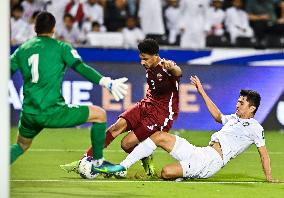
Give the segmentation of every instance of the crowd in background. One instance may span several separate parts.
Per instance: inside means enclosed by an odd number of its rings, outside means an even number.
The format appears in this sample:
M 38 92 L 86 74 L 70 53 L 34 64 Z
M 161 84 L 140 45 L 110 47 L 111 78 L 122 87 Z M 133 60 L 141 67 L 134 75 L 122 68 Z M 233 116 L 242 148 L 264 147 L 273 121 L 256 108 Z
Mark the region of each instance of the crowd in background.
M 131 48 L 136 48 L 137 42 L 147 37 L 155 38 L 162 45 L 168 45 L 179 46 L 183 48 L 200 49 L 213 46 L 230 47 L 257 47 L 261 48 L 270 47 L 284 47 L 284 0 L 11 0 L 11 45 L 18 45 L 35 35 L 33 28 L 35 18 L 39 11 L 46 10 L 53 13 L 57 21 L 55 37 L 62 40 L 69 42 L 75 45 L 89 45 L 96 44 L 96 39 L 103 39 L 106 35 L 106 42 L 116 42 L 121 39 L 121 43 L 122 47 Z

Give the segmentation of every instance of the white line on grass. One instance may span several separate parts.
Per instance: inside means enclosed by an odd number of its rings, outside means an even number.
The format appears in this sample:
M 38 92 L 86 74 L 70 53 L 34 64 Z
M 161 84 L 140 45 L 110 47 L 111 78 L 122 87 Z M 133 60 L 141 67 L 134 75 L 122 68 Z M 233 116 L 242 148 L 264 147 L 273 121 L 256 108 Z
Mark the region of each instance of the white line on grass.
M 84 152 L 87 150 L 85 149 L 86 150 L 80 149 L 31 149 L 28 151 L 35 152 Z M 124 151 L 123 150 L 107 149 L 105 150 L 104 151 L 104 152 L 115 153 L 120 152 L 124 153 Z M 281 155 L 284 154 L 284 152 L 278 151 L 280 152 L 269 152 L 269 154 Z M 258 154 L 258 152 L 254 152 L 249 151 L 244 153 L 248 154 Z M 157 150 L 154 152 L 162 153 L 166 153 L 165 151 L 161 150 Z
M 92 180 L 9 180 L 12 182 L 35 182 L 39 183 L 50 182 L 71 183 L 174 183 L 193 184 L 257 184 L 266 183 L 268 182 L 260 181 L 185 181 L 181 182 L 169 181 L 136 181 L 130 180 L 124 181 L 126 180 Z M 284 183 L 276 183 L 279 184 L 284 184 Z

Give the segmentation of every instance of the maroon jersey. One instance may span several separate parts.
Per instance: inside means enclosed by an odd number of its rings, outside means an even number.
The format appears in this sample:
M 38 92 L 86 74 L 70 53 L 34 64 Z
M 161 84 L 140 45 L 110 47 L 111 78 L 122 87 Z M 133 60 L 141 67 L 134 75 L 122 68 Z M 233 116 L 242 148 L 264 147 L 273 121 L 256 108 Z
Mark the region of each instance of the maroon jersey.
M 149 86 L 145 98 L 138 102 L 131 108 L 127 110 L 118 117 L 124 118 L 127 122 L 127 127 L 126 131 L 132 130 L 135 134 L 139 141 L 143 141 L 157 131 L 169 131 L 172 126 L 173 122 L 177 117 L 179 108 L 178 106 L 179 98 L 178 90 L 180 77 L 176 77 L 171 74 L 166 70 L 159 64 L 156 68 L 146 69 L 146 75 L 148 86 Z
M 178 77 L 174 76 L 161 66 L 160 63 L 155 68 L 147 69 L 146 70 L 146 76 L 147 80 L 148 88 L 146 95 L 146 97 L 140 102 L 149 102 L 159 106 L 159 108 L 166 110 L 171 111 L 177 115 L 179 107 L 178 108 L 179 98 L 179 94 L 178 92 L 180 77 Z

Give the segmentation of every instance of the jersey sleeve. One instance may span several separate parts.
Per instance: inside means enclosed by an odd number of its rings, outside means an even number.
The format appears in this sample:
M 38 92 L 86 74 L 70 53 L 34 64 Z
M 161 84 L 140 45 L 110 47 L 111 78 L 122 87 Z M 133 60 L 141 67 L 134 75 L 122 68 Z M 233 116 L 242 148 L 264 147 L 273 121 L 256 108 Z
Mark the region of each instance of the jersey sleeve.
M 233 119 L 234 114 L 228 115 L 223 115 L 222 113 L 221 120 L 223 125 L 224 125 L 231 119 Z
M 12 76 L 19 68 L 18 57 L 17 58 L 18 50 L 18 49 L 11 55 L 10 60 L 10 70 Z
M 254 144 L 258 147 L 265 146 L 265 143 L 264 130 L 261 126 L 256 126 L 251 129 L 254 131 L 253 140 L 254 138 Z
M 63 42 L 62 52 L 62 56 L 64 61 L 66 65 L 70 67 L 74 67 L 79 64 L 83 62 L 82 61 L 81 57 L 78 53 L 76 49 L 74 49 L 71 45 L 64 43 Z

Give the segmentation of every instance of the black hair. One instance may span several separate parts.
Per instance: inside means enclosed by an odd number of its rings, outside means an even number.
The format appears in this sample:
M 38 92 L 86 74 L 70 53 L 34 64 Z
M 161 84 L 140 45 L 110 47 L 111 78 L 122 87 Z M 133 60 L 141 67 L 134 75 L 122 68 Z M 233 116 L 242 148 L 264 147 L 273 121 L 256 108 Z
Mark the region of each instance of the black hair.
M 35 31 L 37 34 L 50 33 L 51 33 L 53 29 L 55 26 L 56 22 L 55 18 L 51 13 L 44 11 L 42 11 L 37 15 L 35 23 Z
M 261 98 L 260 94 L 256 91 L 252 90 L 241 90 L 240 92 L 240 96 L 246 96 L 250 106 L 255 106 L 256 108 L 254 112 L 253 111 L 254 115 L 258 109 L 258 108 L 260 104 Z
M 34 19 L 35 19 L 40 12 L 41 11 L 34 11 L 31 18 Z
M 159 46 L 156 40 L 150 38 L 146 38 L 148 39 L 145 39 L 138 44 L 138 47 L 139 53 L 143 53 L 151 55 L 154 55 L 159 53 Z
M 70 19 L 73 21 L 74 21 L 74 19 L 73 15 L 72 15 L 68 13 L 66 13 L 65 15 L 64 13 L 63 19 L 69 18 Z
M 93 21 L 91 25 L 93 29 L 95 27 L 100 27 L 100 26 L 99 22 L 95 21 Z
M 12 7 L 12 12 L 17 11 L 23 12 L 24 10 L 23 6 L 19 4 Z

